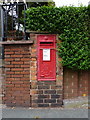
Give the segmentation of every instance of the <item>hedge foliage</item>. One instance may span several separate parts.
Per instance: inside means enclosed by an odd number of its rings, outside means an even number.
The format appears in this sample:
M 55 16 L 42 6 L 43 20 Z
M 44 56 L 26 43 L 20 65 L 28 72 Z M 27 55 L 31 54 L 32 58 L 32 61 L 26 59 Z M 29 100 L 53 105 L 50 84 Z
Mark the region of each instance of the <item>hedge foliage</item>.
M 27 9 L 26 12 L 26 21 L 27 29 L 35 31 L 47 31 L 50 33 L 55 33 L 59 34 L 59 37 L 62 42 L 63 43 L 58 44 L 58 51 L 61 58 L 62 56 L 62 62 L 63 66 L 67 66 L 68 68 L 77 69 L 81 69 L 83 70 L 90 69 L 90 38 L 88 29 L 89 27 L 89 7 L 68 7 L 59 7 L 61 8 L 42 6 L 44 7 L 31 8 Z

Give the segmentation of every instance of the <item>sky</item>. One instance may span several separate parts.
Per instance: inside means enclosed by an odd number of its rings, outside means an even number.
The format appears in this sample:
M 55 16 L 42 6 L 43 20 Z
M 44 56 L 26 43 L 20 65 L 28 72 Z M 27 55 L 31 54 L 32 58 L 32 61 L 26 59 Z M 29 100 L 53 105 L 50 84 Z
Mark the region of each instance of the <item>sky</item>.
M 82 3 L 83 6 L 87 6 L 89 1 L 90 1 L 90 0 L 53 0 L 55 3 L 57 7 L 64 6 L 72 6 L 70 5 L 76 6 L 80 6 Z
M 82 4 L 84 6 L 88 6 L 88 3 L 90 0 L 53 0 L 56 5 L 57 7 L 64 6 L 72 6 L 70 5 L 76 6 L 80 6 Z M 40 2 L 51 1 L 53 1 L 51 0 L 20 0 L 21 1 L 34 2 L 38 2 L 36 1 Z M 11 0 L 12 1 L 19 1 L 19 0 Z M 0 2 L 2 1 L 4 0 L 0 0 Z M 5 1 L 9 1 L 9 0 L 5 0 Z

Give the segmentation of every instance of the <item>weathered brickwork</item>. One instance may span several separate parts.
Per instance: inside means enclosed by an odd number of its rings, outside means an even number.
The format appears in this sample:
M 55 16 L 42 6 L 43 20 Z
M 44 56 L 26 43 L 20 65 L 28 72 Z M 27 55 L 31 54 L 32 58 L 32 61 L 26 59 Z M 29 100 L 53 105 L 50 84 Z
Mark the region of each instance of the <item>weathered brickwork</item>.
M 37 90 L 38 88 L 37 93 L 38 94 L 36 98 L 34 97 L 32 100 L 33 104 L 33 108 L 37 103 L 37 107 L 61 107 L 62 105 L 62 87 L 60 85 L 56 85 L 56 82 L 54 81 L 42 81 L 44 82 L 38 81 L 37 86 L 38 87 Z
M 38 59 L 37 52 L 37 34 L 31 33 L 30 36 L 31 40 L 35 41 L 34 42 L 32 45 L 32 43 L 27 41 L 27 43 L 25 44 L 20 42 L 19 44 L 15 43 L 4 45 L 4 54 L 5 60 L 4 58 L 5 65 L 4 76 L 2 77 L 2 70 L 0 69 L 1 76 L 0 77 L 2 78 L 4 77 L 4 79 L 2 81 L 3 87 L 3 91 L 0 88 L 0 92 L 3 92 L 3 105 L 4 104 L 8 105 L 6 106 L 17 107 L 30 107 L 34 108 L 39 107 L 51 108 L 52 107 L 61 107 L 63 103 L 63 99 L 69 98 L 73 98 L 79 96 L 88 95 L 88 85 L 89 80 L 90 76 L 90 71 L 81 71 L 83 72 L 74 71 L 65 68 L 63 73 L 63 68 L 60 62 L 62 59 L 58 57 L 58 55 L 57 53 L 56 60 L 56 80 L 54 81 L 38 81 L 37 78 L 37 57 Z M 58 41 L 56 42 L 62 42 L 60 41 L 56 40 Z
M 57 67 L 56 76 L 56 81 L 38 81 L 37 78 L 37 45 L 36 34 L 31 34 L 30 37 L 33 41 L 34 39 L 34 44 L 22 45 L 5 45 L 5 75 L 6 73 L 5 81 L 5 85 L 3 101 L 7 106 L 12 106 L 31 107 L 35 108 L 36 107 L 61 107 L 63 103 L 62 104 L 62 100 L 63 80 L 63 69 L 61 65 L 62 64 L 59 64 L 60 57 L 59 59 L 57 54 L 57 64 L 56 69 Z
M 37 81 L 37 51 L 36 53 L 37 48 L 37 44 L 36 35 L 34 34 L 32 34 L 30 35 L 31 39 L 35 40 L 34 44 L 35 43 L 31 48 L 32 49 L 31 56 L 33 61 L 31 61 L 31 75 L 30 73 L 31 79 L 30 78 L 31 82 L 31 88 L 30 92 L 32 101 L 31 104 L 32 107 L 61 107 L 63 103 L 62 102 L 62 95 L 63 83 L 62 85 L 63 81 L 63 69 L 61 65 L 62 64 L 59 64 L 60 57 L 59 59 L 57 55 L 57 67 L 56 65 L 57 69 L 56 74 L 57 74 L 56 79 L 56 81 Z
M 4 93 L 4 74 L 5 76 L 4 72 L 3 63 L 4 62 L 2 58 L 0 60 L 0 104 L 2 104 L 2 100 L 3 94 L 1 93 Z M 3 89 L 2 90 L 2 88 L 3 88 Z
M 2 102 L 2 68 L 0 68 L 0 105 Z
M 90 79 L 90 73 L 89 75 L 90 72 L 88 71 L 75 71 L 70 69 L 66 69 L 65 67 L 64 72 L 64 82 L 63 80 L 64 84 L 64 87 L 63 92 L 64 90 L 63 94 L 64 92 L 63 96 L 64 94 L 64 99 L 68 99 L 73 98 L 80 96 L 88 96 L 89 83 Z
M 85 93 L 87 97 L 88 95 L 88 91 L 89 85 L 88 87 L 89 84 L 88 83 L 90 79 L 90 76 L 89 71 L 81 71 L 79 74 L 79 86 L 78 93 L 79 91 L 78 96 L 83 96 Z
M 5 78 L 6 82 L 5 80 L 6 85 L 5 83 L 6 88 L 5 89 L 5 93 L 3 99 L 4 103 L 8 106 L 28 106 L 26 107 L 30 106 L 30 58 L 31 60 L 30 55 L 31 52 L 30 51 L 29 45 L 6 45 L 5 48 L 5 72 L 6 76 Z

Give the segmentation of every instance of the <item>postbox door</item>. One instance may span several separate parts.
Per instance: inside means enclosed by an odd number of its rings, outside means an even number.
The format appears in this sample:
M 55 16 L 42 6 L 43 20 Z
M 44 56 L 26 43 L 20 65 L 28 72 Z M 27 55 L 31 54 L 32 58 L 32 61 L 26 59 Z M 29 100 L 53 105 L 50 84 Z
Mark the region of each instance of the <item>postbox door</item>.
M 56 51 L 54 43 L 50 42 L 44 42 L 44 44 L 38 44 L 40 45 L 38 51 L 38 80 L 46 81 L 45 80 L 47 81 L 50 80 L 55 80 L 56 78 Z

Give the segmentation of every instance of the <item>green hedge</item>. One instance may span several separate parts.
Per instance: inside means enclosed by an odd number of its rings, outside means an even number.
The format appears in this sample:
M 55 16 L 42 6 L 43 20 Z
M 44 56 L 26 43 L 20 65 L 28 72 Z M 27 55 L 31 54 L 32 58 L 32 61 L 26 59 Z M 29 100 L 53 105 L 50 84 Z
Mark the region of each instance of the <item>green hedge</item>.
M 60 57 L 62 57 L 63 60 L 62 61 L 63 66 L 67 66 L 68 68 L 77 69 L 89 69 L 90 67 L 90 42 L 88 29 L 89 23 L 89 13 L 88 11 L 89 7 L 59 7 L 61 8 L 42 6 L 44 7 L 31 8 L 27 9 L 26 12 L 26 21 L 27 29 L 37 31 L 47 31 L 50 33 L 55 33 L 59 34 L 59 37 L 62 42 L 61 44 L 58 44 L 58 49 Z

